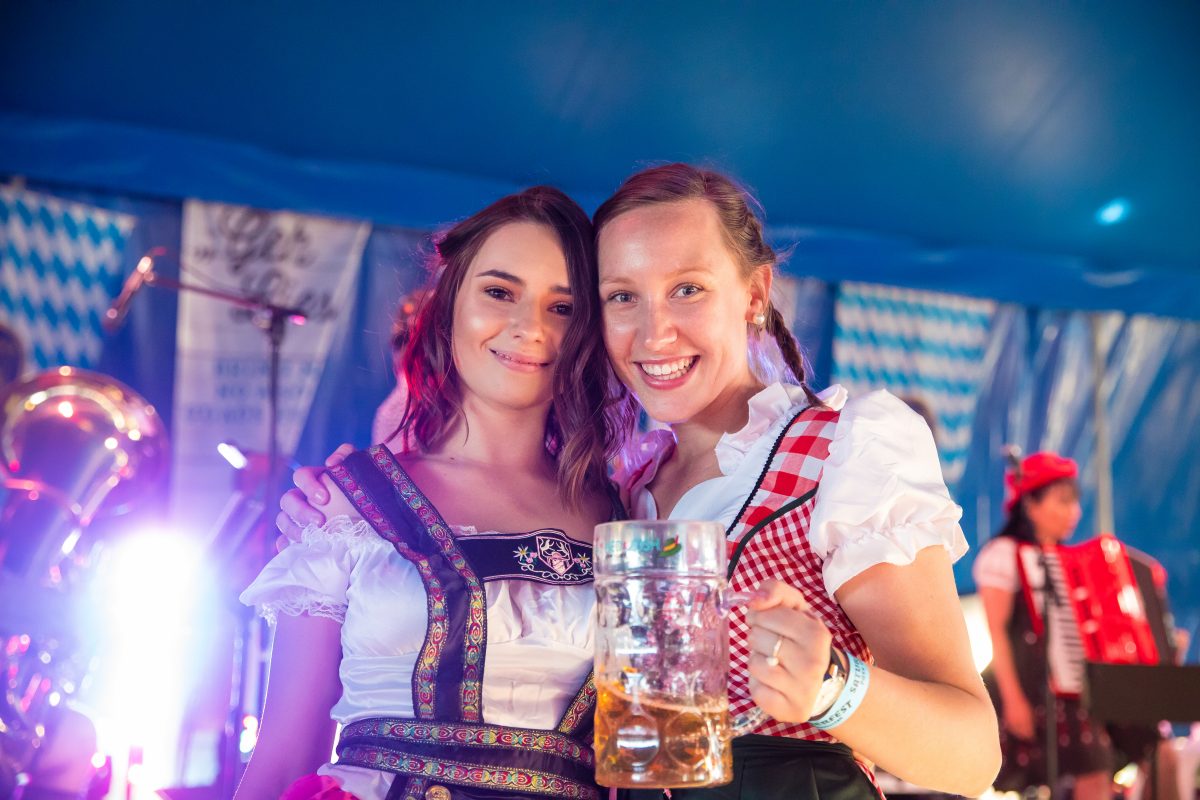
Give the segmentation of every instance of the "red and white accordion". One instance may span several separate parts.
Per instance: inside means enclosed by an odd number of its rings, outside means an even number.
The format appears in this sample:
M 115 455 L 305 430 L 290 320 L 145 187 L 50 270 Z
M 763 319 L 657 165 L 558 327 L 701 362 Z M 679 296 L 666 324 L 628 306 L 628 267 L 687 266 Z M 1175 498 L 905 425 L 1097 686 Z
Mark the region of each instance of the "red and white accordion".
M 1059 694 L 1073 695 L 1081 690 L 1085 662 L 1132 665 L 1152 665 L 1170 661 L 1173 657 L 1164 611 L 1166 573 L 1156 561 L 1127 547 L 1108 533 L 1078 544 L 1056 546 L 1042 559 L 1037 546 L 1025 546 L 1019 559 L 1026 599 L 1036 633 L 1044 631 L 1042 600 L 1031 593 L 1030 585 L 1041 586 L 1046 579 L 1032 580 L 1044 564 L 1059 603 L 1052 605 L 1051 624 L 1063 628 L 1050 641 L 1051 682 Z
M 1093 662 L 1119 664 L 1158 664 L 1161 656 L 1152 627 L 1156 619 L 1148 612 L 1148 599 L 1135 577 L 1132 563 L 1126 547 L 1112 535 L 1103 534 L 1077 545 L 1058 546 L 1059 555 L 1067 585 L 1069 601 L 1077 620 L 1086 659 Z M 1154 561 L 1155 584 L 1165 584 L 1165 571 Z

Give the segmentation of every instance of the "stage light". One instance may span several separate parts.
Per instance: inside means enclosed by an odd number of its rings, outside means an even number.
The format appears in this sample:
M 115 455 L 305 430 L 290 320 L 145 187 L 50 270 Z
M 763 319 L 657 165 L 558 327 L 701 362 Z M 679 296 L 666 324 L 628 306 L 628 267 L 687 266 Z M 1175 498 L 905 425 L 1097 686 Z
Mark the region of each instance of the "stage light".
M 259 722 L 256 716 L 246 714 L 243 718 L 243 723 L 242 730 L 239 737 L 239 751 L 244 755 L 250 755 L 256 746 L 259 726 Z
M 222 442 L 217 446 L 217 450 L 234 469 L 239 470 L 244 469 L 248 463 L 248 459 L 238 446 L 231 442 Z
M 68 401 L 61 401 L 57 407 L 58 413 L 62 415 L 65 418 L 71 418 L 74 414 L 74 407 L 72 403 Z
M 1096 212 L 1095 217 L 1097 223 L 1107 226 L 1116 224 L 1126 219 L 1130 212 L 1131 208 L 1129 202 L 1123 198 L 1117 198 L 1112 200 L 1103 206 Z
M 998 791 L 993 787 L 986 790 L 977 800 L 1022 800 L 1022 795 L 1014 791 Z M 1034 800 L 1041 800 L 1040 796 Z
M 1139 777 L 1139 771 L 1138 766 L 1134 763 L 1129 763 L 1115 774 L 1112 781 L 1126 790 L 1132 789 Z
M 90 623 L 98 638 L 97 665 L 83 701 L 94 710 L 100 751 L 113 757 L 116 784 L 128 783 L 133 800 L 154 797 L 155 790 L 175 784 L 179 778 L 178 737 L 195 665 L 203 662 L 196 650 L 204 643 L 209 611 L 216 605 L 207 599 L 213 583 L 196 539 L 168 529 L 129 535 L 114 542 L 104 553 L 96 573 Z
M 978 594 L 960 596 L 960 602 L 967 630 L 974 664 L 978 672 L 982 672 L 990 663 L 993 655 L 992 642 L 982 601 Z
M 83 532 L 83 528 L 76 528 L 65 539 L 59 551 L 65 556 L 71 555 Z

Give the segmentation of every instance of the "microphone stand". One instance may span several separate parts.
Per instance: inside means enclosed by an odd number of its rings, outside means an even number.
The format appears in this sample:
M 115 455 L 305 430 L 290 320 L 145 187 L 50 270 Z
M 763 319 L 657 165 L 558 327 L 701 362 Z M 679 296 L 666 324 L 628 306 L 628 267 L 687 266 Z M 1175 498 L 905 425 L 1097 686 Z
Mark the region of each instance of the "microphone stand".
M 278 436 L 279 382 L 282 346 L 288 324 L 304 325 L 308 316 L 301 310 L 161 276 L 155 272 L 151 260 L 144 269 L 139 265 L 143 283 L 181 293 L 191 292 L 218 300 L 255 313 L 254 324 L 266 333 L 269 345 L 267 474 L 263 493 L 264 501 L 258 522 L 247 528 L 236 541 L 225 543 L 225 552 L 233 553 L 260 529 L 269 529 L 273 508 L 269 500 L 278 489 L 281 480 Z M 222 799 L 233 796 L 240 773 L 234 766 L 240 762 L 239 740 L 241 716 L 244 710 L 248 692 L 252 687 L 262 691 L 264 680 L 246 681 L 247 660 L 254 630 L 254 620 L 241 612 L 236 624 L 230 699 L 230 715 L 226 722 L 225 741 L 219 755 L 219 780 Z M 117 323 L 120 316 L 115 309 L 107 316 Z M 256 650 L 260 652 L 266 649 L 264 641 Z
M 279 449 L 278 442 L 278 401 L 281 349 L 288 323 L 303 325 L 308 320 L 305 312 L 297 308 L 281 306 L 273 303 L 160 276 L 152 268 L 145 274 L 145 285 L 161 287 L 178 292 L 192 292 L 222 301 L 258 314 L 253 323 L 266 332 L 269 344 L 267 480 L 264 494 L 268 499 L 280 483 Z M 264 516 L 269 515 L 271 509 L 264 503 Z
M 1056 697 L 1053 690 L 1052 679 L 1051 654 L 1052 604 L 1057 607 L 1059 600 L 1049 569 L 1047 556 L 1044 547 L 1039 545 L 1039 560 L 1043 575 L 1043 629 L 1044 633 L 1043 650 L 1047 678 L 1045 682 L 1045 752 L 1046 778 L 1048 789 L 1048 800 L 1052 800 L 1055 792 L 1058 778 L 1058 743 Z

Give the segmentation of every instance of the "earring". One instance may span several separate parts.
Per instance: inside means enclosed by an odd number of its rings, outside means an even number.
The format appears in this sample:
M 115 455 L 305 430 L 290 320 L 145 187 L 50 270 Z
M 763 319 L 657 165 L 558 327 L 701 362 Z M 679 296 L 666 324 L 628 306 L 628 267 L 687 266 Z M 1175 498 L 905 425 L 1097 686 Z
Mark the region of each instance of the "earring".
M 765 325 L 766 319 L 765 315 L 761 313 L 756 313 L 752 319 L 752 323 L 756 326 L 761 328 Z

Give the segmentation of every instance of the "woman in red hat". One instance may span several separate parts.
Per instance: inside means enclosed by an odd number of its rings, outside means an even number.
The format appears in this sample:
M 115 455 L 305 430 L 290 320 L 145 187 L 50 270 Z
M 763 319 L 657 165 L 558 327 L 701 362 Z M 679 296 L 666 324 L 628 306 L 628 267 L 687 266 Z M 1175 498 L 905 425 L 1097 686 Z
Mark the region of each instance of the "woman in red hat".
M 1016 790 L 1046 782 L 1046 686 L 1048 680 L 1055 696 L 1058 774 L 1075 776 L 1074 798 L 1092 800 L 1108 796 L 1114 757 L 1112 743 L 1103 727 L 1092 720 L 1080 705 L 1083 674 L 1083 648 L 1070 606 L 1066 602 L 1065 582 L 1055 546 L 1071 537 L 1081 516 L 1076 463 L 1053 452 L 1038 452 L 1026 458 L 1007 474 L 1006 522 L 997 535 L 980 550 L 972 569 L 985 609 L 993 644 L 990 684 L 1001 716 L 1004 762 L 996 787 Z M 1049 607 L 1049 644 L 1045 644 L 1043 619 Z M 1051 591 L 1046 595 L 1047 573 Z

